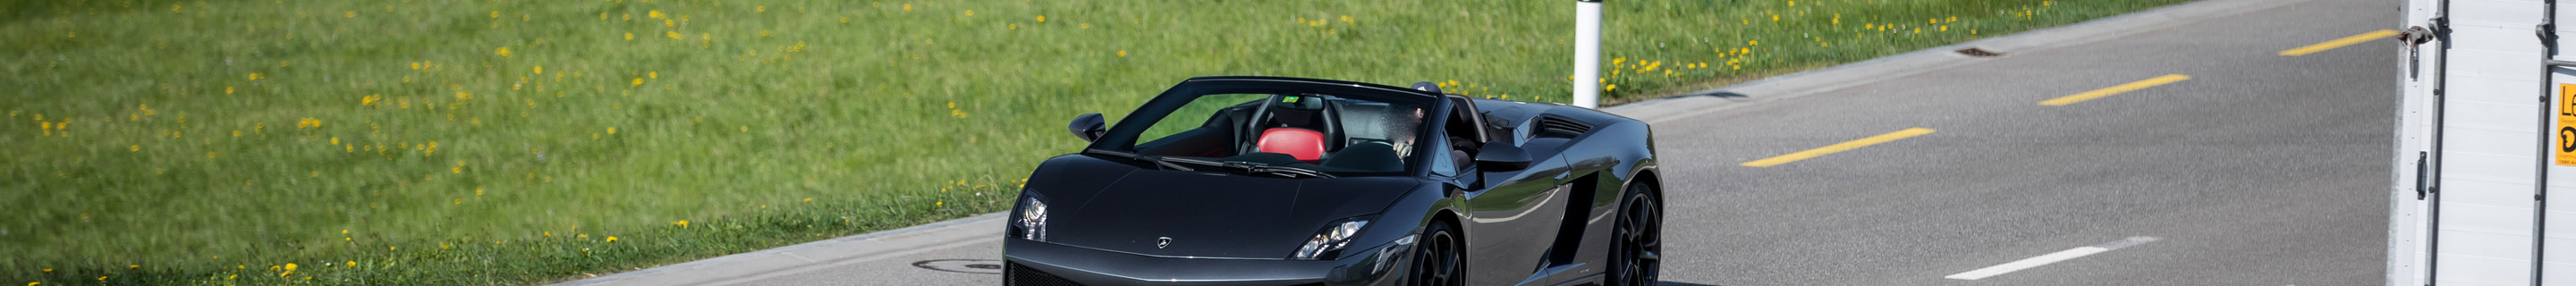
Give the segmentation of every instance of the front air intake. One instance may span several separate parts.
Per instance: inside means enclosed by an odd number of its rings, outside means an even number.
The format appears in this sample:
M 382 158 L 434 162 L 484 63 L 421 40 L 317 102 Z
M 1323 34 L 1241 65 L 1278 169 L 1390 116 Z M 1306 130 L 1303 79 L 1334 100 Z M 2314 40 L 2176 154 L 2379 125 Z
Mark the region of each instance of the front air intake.
M 1012 263 L 1006 263 L 1004 284 L 1012 286 L 1083 286 L 1081 284 L 1059 277 Z

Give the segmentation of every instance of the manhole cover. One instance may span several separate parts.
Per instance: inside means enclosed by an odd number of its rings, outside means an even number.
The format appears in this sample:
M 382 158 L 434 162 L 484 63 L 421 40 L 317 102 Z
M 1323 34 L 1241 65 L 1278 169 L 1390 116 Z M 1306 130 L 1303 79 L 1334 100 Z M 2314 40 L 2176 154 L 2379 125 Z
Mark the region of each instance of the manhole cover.
M 1972 47 L 1970 48 L 1962 49 L 1954 51 L 1960 54 L 1976 57 L 1993 57 L 2002 55 L 2003 54 L 1985 50 L 1979 48 Z
M 1000 260 L 980 259 L 937 259 L 914 262 L 913 266 L 925 269 L 949 272 L 977 274 L 1001 274 L 1000 270 L 1002 266 Z

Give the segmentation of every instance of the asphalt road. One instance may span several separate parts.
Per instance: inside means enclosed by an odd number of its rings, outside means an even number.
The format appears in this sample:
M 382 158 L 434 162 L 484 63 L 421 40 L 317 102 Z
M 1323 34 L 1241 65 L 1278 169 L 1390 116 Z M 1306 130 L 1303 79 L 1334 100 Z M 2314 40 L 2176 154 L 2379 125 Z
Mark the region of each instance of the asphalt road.
M 2377 285 L 2383 276 L 2388 159 L 2399 52 L 2394 40 L 2377 40 L 2302 56 L 2279 56 L 2281 51 L 2396 26 L 2398 0 L 2318 0 L 2086 44 L 2010 54 L 1983 62 L 1800 97 L 1768 100 L 1655 124 L 1670 189 L 1665 280 L 1678 285 Z M 943 259 L 998 259 L 998 240 L 744 281 L 748 285 L 991 285 L 1000 281 L 993 271 L 961 267 L 973 261 L 920 262 Z M 1907 129 L 1926 128 L 1935 132 L 1768 167 L 1745 167 L 1742 163 Z M 2109 250 L 1971 280 L 1944 278 L 2096 244 Z M 2038 102 L 2170 74 L 2190 76 L 2184 80 L 2060 106 Z M 2150 236 L 2154 241 L 2103 244 Z

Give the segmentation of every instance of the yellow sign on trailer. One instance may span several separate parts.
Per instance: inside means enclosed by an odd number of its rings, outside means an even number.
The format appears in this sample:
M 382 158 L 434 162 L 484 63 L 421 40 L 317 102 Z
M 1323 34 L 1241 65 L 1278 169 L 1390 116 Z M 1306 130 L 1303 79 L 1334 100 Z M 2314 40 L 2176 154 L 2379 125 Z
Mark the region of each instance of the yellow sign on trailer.
M 2554 164 L 2562 166 L 2576 166 L 2576 84 L 2559 84 L 2559 93 L 2557 113 L 2556 146 L 2554 154 Z

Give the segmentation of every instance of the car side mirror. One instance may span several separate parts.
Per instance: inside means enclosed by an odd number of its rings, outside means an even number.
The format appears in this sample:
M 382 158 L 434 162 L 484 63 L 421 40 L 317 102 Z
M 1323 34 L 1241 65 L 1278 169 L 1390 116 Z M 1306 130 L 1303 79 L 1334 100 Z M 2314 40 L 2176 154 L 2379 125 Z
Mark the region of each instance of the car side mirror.
M 1100 113 L 1090 113 L 1079 116 L 1072 121 L 1068 127 L 1073 134 L 1079 138 L 1087 142 L 1096 140 L 1105 133 L 1105 124 Z
M 1527 168 L 1533 161 L 1525 151 L 1518 147 L 1505 144 L 1486 144 L 1474 158 L 1474 163 L 1481 169 L 1485 171 L 1517 171 Z

